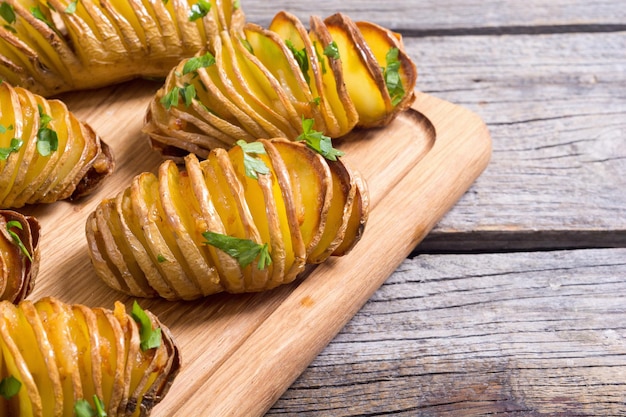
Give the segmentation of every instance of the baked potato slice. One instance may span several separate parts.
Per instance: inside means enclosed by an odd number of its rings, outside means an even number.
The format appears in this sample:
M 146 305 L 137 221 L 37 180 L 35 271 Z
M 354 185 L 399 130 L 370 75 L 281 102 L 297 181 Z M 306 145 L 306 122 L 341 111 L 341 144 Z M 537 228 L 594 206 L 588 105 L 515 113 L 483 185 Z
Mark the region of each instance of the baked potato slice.
M 34 286 L 39 266 L 39 246 L 40 228 L 38 220 L 31 216 L 26 216 L 11 210 L 0 210 L 0 299 L 16 303 L 26 298 L 31 292 Z
M 357 187 L 353 176 L 343 163 L 338 163 L 338 161 L 329 161 L 328 165 L 331 173 L 333 192 L 328 214 L 322 235 L 318 244 L 307 258 L 307 262 L 316 264 L 324 262 L 343 241 L 350 216 L 354 207 Z
M 363 229 L 367 212 L 367 189 L 360 176 L 349 171 L 340 159 L 327 160 L 303 142 L 276 138 L 249 143 L 242 141 L 228 151 L 221 148 L 214 149 L 203 162 L 191 153 L 185 159 L 185 169 L 181 171 L 172 161 L 166 161 L 159 167 L 159 177 L 149 173 L 139 174 L 121 194 L 130 194 L 136 210 L 123 214 L 127 224 L 137 222 L 142 227 L 134 228 L 134 243 L 143 243 L 149 256 L 143 256 L 142 262 L 149 259 L 156 265 L 150 271 L 161 273 L 160 280 L 173 289 L 175 294 L 162 294 L 159 288 L 152 288 L 161 296 L 170 299 L 192 299 L 223 291 L 234 293 L 266 290 L 294 280 L 305 268 L 306 263 L 321 262 L 340 248 L 342 253 L 353 246 L 353 241 L 344 243 L 344 239 L 358 239 Z M 136 296 L 145 296 L 147 291 L 134 293 L 133 286 L 110 285 L 110 276 L 118 276 L 126 267 L 116 267 L 117 248 L 110 248 L 97 242 L 99 234 L 118 234 L 112 242 L 129 237 L 117 228 L 106 231 L 93 230 L 111 223 L 92 220 L 108 211 L 98 208 L 88 216 L 87 231 L 88 246 L 97 274 L 111 287 Z M 175 268 L 166 268 L 169 259 L 175 260 Z M 110 205 L 109 200 L 102 200 L 101 207 Z M 118 246 L 131 245 L 127 242 Z
M 79 121 L 60 100 L 48 100 L 19 87 L 13 87 L 3 81 L 0 85 L 0 103 L 3 109 L 0 124 L 0 208 L 19 208 L 29 204 L 50 203 L 65 199 L 75 199 L 88 194 L 106 178 L 114 169 L 114 160 L 107 146 L 88 125 Z
M 251 23 L 235 24 L 212 37 L 205 48 L 170 72 L 165 84 L 155 95 L 147 110 L 143 131 L 149 136 L 154 149 L 181 162 L 186 153 L 193 152 L 203 158 L 219 141 L 226 147 L 233 146 L 237 140 L 253 141 L 257 139 L 281 137 L 296 141 L 303 132 L 303 120 L 314 120 L 314 129 L 332 138 L 344 137 L 355 127 L 378 127 L 387 125 L 413 102 L 417 70 L 405 51 L 399 35 L 378 25 L 352 21 L 348 16 L 338 13 L 323 20 L 315 16 L 311 17 L 308 31 L 297 17 L 282 10 L 273 19 L 267 29 Z M 186 71 L 185 67 L 200 60 L 208 52 L 214 59 L 211 64 Z M 175 93 L 193 87 L 194 97 L 183 104 Z M 174 106 L 171 101 L 172 94 L 177 98 Z
M 129 315 L 122 303 L 116 302 L 114 310 L 65 304 L 55 298 L 47 297 L 36 301 L 22 301 L 17 306 L 5 301 L 0 302 L 0 346 L 1 356 L 0 379 L 15 378 L 19 388 L 9 396 L 0 400 L 3 409 L 13 416 L 73 416 L 77 406 L 96 408 L 96 400 L 110 417 L 149 415 L 151 410 L 167 392 L 180 367 L 180 358 L 178 349 L 169 330 L 161 324 L 155 316 L 135 305 Z
M 243 13 L 232 1 L 212 0 L 173 0 L 169 2 L 156 2 L 137 0 L 51 0 L 47 2 L 24 0 L 5 0 L 0 31 L 0 77 L 15 85 L 20 86 L 47 97 L 66 91 L 96 88 L 138 77 L 164 77 L 180 60 L 192 56 L 207 44 L 210 39 L 224 29 L 243 24 Z

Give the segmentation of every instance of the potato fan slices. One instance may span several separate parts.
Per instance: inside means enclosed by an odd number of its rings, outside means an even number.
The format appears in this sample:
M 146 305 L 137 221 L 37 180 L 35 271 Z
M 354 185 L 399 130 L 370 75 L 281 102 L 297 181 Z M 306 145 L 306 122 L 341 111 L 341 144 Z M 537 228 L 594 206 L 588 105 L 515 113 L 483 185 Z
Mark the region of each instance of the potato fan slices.
M 185 158 L 185 170 L 181 171 L 170 159 L 159 166 L 158 175 L 143 173 L 134 178 L 131 185 L 113 198 L 104 200 L 87 220 L 86 231 L 91 258 L 98 275 L 111 287 L 128 294 L 145 297 L 159 296 L 169 299 L 193 299 L 223 291 L 235 293 L 266 290 L 294 280 L 305 268 L 305 264 L 320 263 L 332 255 L 338 256 L 347 253 L 360 238 L 366 223 L 369 208 L 366 184 L 358 173 L 347 168 L 341 160 L 328 161 L 302 143 L 281 139 L 256 141 L 263 146 L 264 152 L 250 154 L 238 145 L 227 152 L 221 148 L 214 149 L 201 163 L 193 153 Z M 256 259 L 247 265 L 242 265 L 235 256 L 221 247 L 207 243 L 207 232 L 268 246 L 271 262 L 268 266 L 259 265 Z M 252 158 L 268 168 L 268 173 L 253 178 L 246 174 L 247 164 L 244 158 Z
M 167 157 L 180 159 L 190 152 L 205 158 L 211 148 L 232 146 L 237 140 L 253 141 L 260 138 L 282 137 L 294 140 L 303 132 L 303 118 L 315 120 L 313 129 L 333 138 L 342 137 L 356 127 L 383 127 L 413 103 L 417 72 L 416 67 L 405 52 L 400 35 L 369 22 L 355 22 L 340 12 L 323 20 L 311 16 L 309 31 L 295 16 L 283 11 L 276 15 L 268 29 L 238 20 L 208 39 L 208 44 L 195 57 L 184 59 L 169 74 L 164 85 L 157 93 L 148 108 L 144 130 L 151 138 L 152 146 Z
M 0 303 L 0 380 L 18 380 L 19 388 L 5 399 L 7 388 L 0 398 L 0 416 L 73 416 L 77 402 L 86 401 L 95 409 L 96 396 L 109 417 L 146 416 L 165 394 L 179 369 L 180 361 L 178 350 L 168 330 L 150 312 L 143 312 L 152 329 L 161 329 L 161 343 L 143 351 L 141 344 L 143 330 L 125 310 L 123 304 L 116 302 L 114 310 L 65 304 L 54 298 L 47 297 L 35 302 L 24 300 L 16 306 L 6 301 Z
M 5 300 L 16 303 L 24 299 L 29 295 L 33 288 L 39 265 L 39 244 L 40 228 L 39 223 L 33 216 L 26 216 L 11 210 L 0 210 L 0 300 Z
M 76 198 L 87 194 L 112 172 L 114 165 L 113 158 L 108 148 L 87 124 L 78 121 L 60 100 L 48 100 L 19 87 L 12 88 L 7 82 L 0 82 L 0 208 L 19 208 L 27 204 L 49 203 L 68 198 Z
M 230 19 L 243 19 L 241 13 L 234 8 L 231 0 L 182 0 L 160 1 L 136 0 L 51 0 L 47 1 L 19 0 L 1 0 L 0 8 L 0 78 L 46 96 L 66 91 L 99 87 L 137 77 L 163 77 L 182 59 L 193 55 L 205 45 L 208 37 L 222 25 L 230 25 Z M 221 21 L 217 20 L 217 9 L 226 17 Z

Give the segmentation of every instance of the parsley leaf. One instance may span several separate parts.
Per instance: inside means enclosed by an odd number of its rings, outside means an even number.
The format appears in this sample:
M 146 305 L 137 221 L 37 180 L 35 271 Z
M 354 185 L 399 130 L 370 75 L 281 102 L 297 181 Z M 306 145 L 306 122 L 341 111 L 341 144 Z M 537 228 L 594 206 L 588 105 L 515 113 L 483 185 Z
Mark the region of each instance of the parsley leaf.
M 44 113 L 42 106 L 38 105 L 40 120 L 40 126 L 37 133 L 37 150 L 41 156 L 49 156 L 50 154 L 58 149 L 58 137 L 56 132 L 48 127 L 49 123 L 52 121 L 52 117 Z
M 331 138 L 324 135 L 320 132 L 313 130 L 314 119 L 308 119 L 302 118 L 303 133 L 296 138 L 297 141 L 304 141 L 308 147 L 319 153 L 325 158 L 332 161 L 336 161 L 338 157 L 343 156 L 344 152 L 337 149 L 333 148 Z
M 14 129 L 13 124 L 12 124 L 7 127 L 4 127 L 6 126 L 0 124 L 0 134 L 3 134 L 10 130 L 12 130 Z
M 183 67 L 182 75 L 185 75 L 191 72 L 197 71 L 198 69 L 208 67 L 215 64 L 215 58 L 209 51 L 207 53 L 201 56 L 193 57 L 187 60 Z
M 333 40 L 330 44 L 325 47 L 324 52 L 323 52 L 325 56 L 330 57 L 328 58 L 338 59 L 341 57 L 340 56 L 337 43 Z
M 136 301 L 134 301 L 131 313 L 131 315 L 136 322 L 140 325 L 140 346 L 143 351 L 159 347 L 161 343 L 161 328 L 152 329 L 152 324 L 150 319 L 146 312 L 142 309 Z
M 52 29 L 56 31 L 56 29 L 54 26 L 48 19 L 43 12 L 39 7 L 40 6 L 30 7 L 31 14 L 37 19 L 43 22 Z
M 8 24 L 12 24 L 16 22 L 16 17 L 15 12 L 12 5 L 8 3 L 4 2 L 3 1 L 0 5 L 0 15 Z
M 38 130 L 37 135 L 37 149 L 40 155 L 45 157 L 50 155 L 50 154 L 58 149 L 58 138 L 57 133 L 53 130 L 47 127 L 43 127 Z
M 196 98 L 197 93 L 194 86 L 191 84 L 186 84 L 183 88 L 175 86 L 166 94 L 161 98 L 160 103 L 168 110 L 172 107 L 178 106 L 179 102 L 179 98 L 182 98 L 184 102 L 187 107 L 191 105 L 194 98 Z
M 11 138 L 10 146 L 5 148 L 0 148 L 0 160 L 4 160 L 8 159 L 8 158 L 11 153 L 18 152 L 24 142 L 21 139 L 17 138 L 13 138 L 12 140 Z
M 202 234 L 206 240 L 206 244 L 211 245 L 225 252 L 229 255 L 237 260 L 240 266 L 245 268 L 258 257 L 259 259 L 257 266 L 260 271 L 267 268 L 272 262 L 269 250 L 268 243 L 260 244 L 248 239 L 243 239 L 207 231 Z
M 286 44 L 294 56 L 296 60 L 307 83 L 310 84 L 310 78 L 308 73 L 309 71 L 309 65 L 308 56 L 305 47 L 298 51 L 290 40 L 286 40 Z
M 207 0 L 198 0 L 198 2 L 192 5 L 188 17 L 190 21 L 194 21 L 204 17 L 208 14 L 211 8 L 211 3 Z
M 257 157 L 254 157 L 253 154 L 259 155 L 262 154 L 266 154 L 263 144 L 259 142 L 248 143 L 242 140 L 239 140 L 235 143 L 242 148 L 244 155 L 244 163 L 245 175 L 251 178 L 258 179 L 258 174 L 266 174 L 270 173 L 270 170 L 263 160 Z
M 72 14 L 76 12 L 78 0 L 75 0 L 71 1 L 64 11 L 64 12 L 68 14 Z
M 93 398 L 96 409 L 91 406 L 87 400 L 83 399 L 77 400 L 74 406 L 74 410 L 76 417 L 107 417 L 107 413 L 105 412 L 103 403 L 97 395 L 94 395 Z
M 31 255 L 28 251 L 17 233 L 10 229 L 14 227 L 20 229 L 18 230 L 23 230 L 23 226 L 20 222 L 15 220 L 12 220 L 6 223 L 6 229 L 9 234 L 13 239 L 15 243 L 20 249 L 25 256 L 32 262 L 33 260 Z
M 0 381 L 0 395 L 7 399 L 7 400 L 18 394 L 22 384 L 18 379 L 11 375 L 5 378 Z
M 179 99 L 180 93 L 180 87 L 175 86 L 161 98 L 160 102 L 168 111 L 172 107 L 178 106 Z
M 394 47 L 389 50 L 386 55 L 386 62 L 387 66 L 383 70 L 384 77 L 387 88 L 392 101 L 392 105 L 397 105 L 402 99 L 405 93 L 399 71 L 401 62 L 398 59 L 399 49 Z

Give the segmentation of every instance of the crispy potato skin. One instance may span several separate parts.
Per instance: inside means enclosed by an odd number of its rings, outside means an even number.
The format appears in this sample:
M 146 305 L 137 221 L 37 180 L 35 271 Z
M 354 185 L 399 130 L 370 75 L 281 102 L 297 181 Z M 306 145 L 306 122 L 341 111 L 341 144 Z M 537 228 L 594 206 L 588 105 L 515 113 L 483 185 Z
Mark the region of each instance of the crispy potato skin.
M 109 417 L 148 416 L 153 408 L 166 394 L 179 370 L 181 361 L 178 348 L 169 330 L 150 312 L 145 311 L 153 329 L 161 329 L 162 340 L 159 346 L 144 350 L 140 348 L 141 334 L 140 328 L 121 303 L 116 302 L 114 310 L 91 308 L 79 304 L 69 305 L 51 296 L 36 301 L 24 300 L 15 305 L 7 301 L 0 301 L 0 346 L 3 350 L 3 365 L 0 380 L 13 377 L 22 384 L 17 394 L 9 398 L 0 398 L 1 405 L 8 415 L 21 416 L 29 415 L 38 416 L 54 415 L 72 417 L 77 401 L 85 400 L 95 409 L 94 396 L 98 397 Z
M 40 226 L 36 218 L 30 216 L 26 216 L 11 210 L 0 210 L 0 300 L 5 300 L 16 303 L 26 298 L 33 290 L 39 266 L 40 253 L 39 248 Z M 23 246 L 23 250 L 18 244 L 10 232 L 18 236 L 20 242 Z M 15 226 L 16 221 L 20 226 Z
M 113 198 L 104 200 L 87 219 L 86 230 L 89 252 L 97 275 L 109 286 L 128 294 L 145 297 L 159 296 L 168 299 L 195 299 L 222 291 L 236 293 L 267 290 L 295 280 L 308 264 L 321 263 L 330 257 L 344 255 L 357 243 L 363 233 L 369 210 L 367 185 L 359 174 L 345 166 L 340 158 L 335 161 L 327 160 L 301 142 L 295 142 L 282 138 L 257 141 L 264 151 L 259 154 L 247 154 L 240 145 L 227 150 L 216 148 L 202 162 L 192 153 L 185 158 L 185 169 L 181 170 L 170 160 L 163 162 L 156 174 L 143 173 L 135 177 L 129 187 Z M 268 246 L 272 264 L 259 266 L 258 256 L 249 264 L 242 266 L 234 256 L 218 246 L 207 244 L 206 231 Z M 248 174 L 246 158 L 252 158 L 269 169 L 267 173 L 258 173 L 256 179 Z
M 76 199 L 88 194 L 113 172 L 115 164 L 111 151 L 90 126 L 78 120 L 67 108 L 64 103 L 58 100 L 48 100 L 21 87 L 14 87 L 5 82 L 0 82 L 0 124 L 2 128 L 0 135 L 0 148 L 5 151 L 5 158 L 0 158 L 0 208 L 19 208 L 29 204 L 50 203 L 66 199 Z M 54 135 L 58 145 L 47 154 L 43 153 L 39 148 L 39 144 L 47 136 Z
M 204 46 L 208 38 L 219 32 L 220 28 L 242 18 L 241 13 L 230 0 L 210 0 L 211 10 L 206 16 L 191 20 L 192 8 L 198 0 L 176 1 L 176 8 L 163 2 L 144 2 L 136 0 L 82 0 L 77 3 L 69 0 L 54 0 L 36 3 L 40 13 L 36 16 L 32 11 L 33 4 L 27 0 L 3 0 L 16 17 L 13 21 L 3 20 L 3 26 L 0 30 L 0 77 L 15 85 L 21 86 L 47 97 L 64 92 L 102 87 L 138 77 L 153 78 L 162 78 L 182 59 L 193 55 Z
M 417 74 L 416 66 L 406 53 L 400 35 L 373 23 L 352 21 L 348 16 L 338 13 L 323 20 L 315 16 L 310 17 L 309 31 L 297 17 L 282 10 L 275 17 L 267 29 L 239 20 L 209 39 L 205 47 L 192 58 L 184 59 L 170 71 L 162 88 L 158 90 L 148 107 L 143 130 L 149 135 L 153 148 L 165 156 L 180 161 L 189 151 L 205 159 L 210 149 L 217 147 L 229 148 L 238 140 L 252 141 L 261 138 L 282 137 L 294 140 L 303 132 L 302 119 L 314 119 L 314 129 L 332 138 L 345 138 L 355 127 L 368 128 L 386 126 L 413 103 Z M 214 62 L 189 70 L 191 64 L 206 56 L 214 57 Z

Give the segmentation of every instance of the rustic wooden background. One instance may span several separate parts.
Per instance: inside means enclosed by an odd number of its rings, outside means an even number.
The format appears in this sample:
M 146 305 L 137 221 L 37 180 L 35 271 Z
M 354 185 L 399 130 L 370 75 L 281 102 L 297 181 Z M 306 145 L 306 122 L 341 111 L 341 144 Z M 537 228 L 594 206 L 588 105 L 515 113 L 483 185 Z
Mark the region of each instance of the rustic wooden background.
M 403 33 L 406 47 L 420 70 L 417 89 L 476 111 L 488 125 L 493 139 L 493 156 L 489 167 L 464 197 L 284 395 L 266 415 L 348 416 L 381 415 L 431 416 L 538 415 L 593 416 L 626 415 L 626 109 L 626 3 L 620 0 L 593 2 L 579 0 L 471 1 L 435 0 L 246 1 L 241 2 L 249 20 L 266 25 L 277 10 L 285 9 L 305 19 L 312 14 L 326 16 L 340 10 L 355 19 L 370 20 Z

